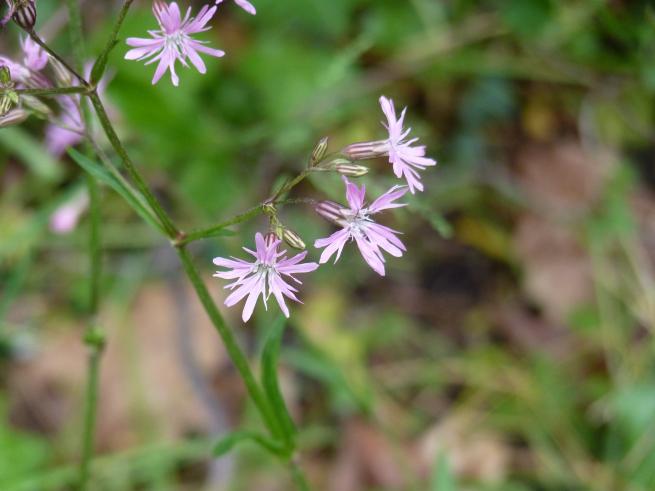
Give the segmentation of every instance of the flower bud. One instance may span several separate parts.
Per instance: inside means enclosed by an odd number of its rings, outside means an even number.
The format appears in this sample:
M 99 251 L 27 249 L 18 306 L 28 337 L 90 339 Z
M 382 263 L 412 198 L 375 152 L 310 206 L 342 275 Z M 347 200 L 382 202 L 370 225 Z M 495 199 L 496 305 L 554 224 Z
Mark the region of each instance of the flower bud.
M 262 211 L 267 215 L 274 216 L 276 213 L 276 209 L 275 204 L 269 201 L 266 202 L 262 204 Z
M 314 149 L 311 156 L 311 165 L 312 167 L 318 164 L 325 156 L 327 152 L 329 139 L 328 137 L 323 137 L 318 143 Z
M 363 176 L 367 174 L 369 170 L 367 167 L 359 165 L 348 163 L 350 164 L 339 164 L 335 166 L 335 170 L 341 174 L 350 177 L 359 177 Z
M 36 97 L 32 96 L 22 95 L 22 104 L 30 109 L 34 112 L 36 116 L 46 119 L 52 114 L 52 109 L 46 104 Z
M 315 207 L 315 211 L 320 215 L 329 221 L 336 223 L 343 218 L 342 211 L 343 207 L 337 203 L 330 201 L 325 200 L 318 203 Z
M 18 104 L 19 100 L 18 94 L 9 88 L 9 91 L 4 93 L 5 94 L 0 95 L 0 117 L 6 115 L 14 106 Z
M 293 231 L 285 228 L 283 232 L 283 238 L 286 243 L 291 247 L 295 249 L 302 250 L 306 250 L 306 245 L 299 235 Z
M 32 30 L 36 22 L 37 15 L 35 1 L 33 0 L 8 0 L 11 16 L 14 21 L 22 28 L 26 30 Z
M 388 155 L 388 142 L 383 140 L 384 141 L 380 141 L 357 143 L 351 144 L 342 150 L 342 153 L 352 160 L 365 160 L 372 159 Z
M 0 88 L 5 88 L 12 87 L 13 85 L 11 76 L 11 72 L 8 66 L 4 65 L 0 65 Z
M 50 58 L 50 64 L 53 70 L 57 83 L 62 86 L 69 86 L 73 84 L 73 79 L 71 74 L 59 61 L 54 58 Z
M 333 159 L 319 163 L 321 164 L 317 166 L 316 165 L 315 170 L 320 171 L 335 171 L 338 165 L 344 165 L 351 164 L 353 162 L 343 157 L 335 157 Z
M 26 120 L 29 116 L 29 112 L 19 108 L 9 111 L 0 117 L 0 128 L 4 128 L 10 126 L 19 124 Z
M 277 234 L 273 232 L 270 232 L 265 235 L 264 240 L 265 240 L 265 244 L 270 247 L 271 245 L 280 240 Z

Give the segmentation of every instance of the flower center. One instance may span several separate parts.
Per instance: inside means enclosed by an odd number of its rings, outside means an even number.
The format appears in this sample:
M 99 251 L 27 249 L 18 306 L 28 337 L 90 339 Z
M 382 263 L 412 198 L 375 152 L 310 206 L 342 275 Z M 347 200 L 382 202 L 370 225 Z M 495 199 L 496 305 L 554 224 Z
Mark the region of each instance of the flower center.
M 182 31 L 178 30 L 169 34 L 165 34 L 165 42 L 168 47 L 172 47 L 179 51 L 180 51 L 184 43 L 186 36 Z
M 352 235 L 357 237 L 361 237 L 368 225 L 368 223 L 372 221 L 369 217 L 367 208 L 362 208 L 357 213 L 345 217 L 347 223 L 349 227 L 349 230 Z

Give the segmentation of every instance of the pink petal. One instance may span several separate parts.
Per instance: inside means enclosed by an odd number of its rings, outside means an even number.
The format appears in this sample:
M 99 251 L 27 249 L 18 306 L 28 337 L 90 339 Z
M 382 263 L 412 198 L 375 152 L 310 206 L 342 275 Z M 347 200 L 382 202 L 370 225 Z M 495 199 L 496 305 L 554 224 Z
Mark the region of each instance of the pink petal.
M 259 280 L 255 286 L 249 294 L 243 309 L 242 316 L 243 321 L 247 322 L 251 317 L 259 297 L 263 293 L 264 285 L 264 278 L 260 276 Z
M 325 263 L 336 253 L 335 263 L 338 261 L 346 242 L 350 236 L 349 229 L 341 229 L 325 239 L 319 239 L 315 241 L 315 248 L 321 248 L 326 247 L 321 256 L 319 261 L 320 265 Z
M 245 10 L 247 12 L 252 15 L 256 15 L 256 10 L 254 6 L 247 0 L 235 0 L 238 6 Z
M 370 213 L 377 213 L 384 210 L 407 206 L 407 203 L 394 203 L 394 201 L 405 195 L 408 190 L 407 186 L 394 186 L 374 201 L 368 208 Z
M 382 276 L 385 276 L 385 269 L 381 253 L 371 244 L 363 238 L 355 237 L 358 247 L 363 258 L 373 270 Z

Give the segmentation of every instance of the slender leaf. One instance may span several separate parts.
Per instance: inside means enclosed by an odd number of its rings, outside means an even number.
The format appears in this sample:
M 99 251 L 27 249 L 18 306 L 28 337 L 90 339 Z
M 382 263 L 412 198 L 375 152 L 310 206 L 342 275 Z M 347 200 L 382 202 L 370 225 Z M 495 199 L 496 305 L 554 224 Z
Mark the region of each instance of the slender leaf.
M 264 342 L 261 359 L 262 371 L 261 375 L 263 388 L 275 412 L 277 418 L 282 425 L 288 445 L 293 447 L 293 438 L 297 432 L 295 425 L 289 413 L 280 389 L 277 372 L 277 365 L 282 337 L 287 323 L 285 317 L 280 316 L 273 325 L 268 334 Z
M 127 201 L 127 202 L 145 221 L 158 230 L 163 232 L 162 227 L 149 209 L 145 205 L 142 198 L 140 198 L 138 192 L 119 180 L 102 166 L 74 149 L 69 149 L 68 153 L 78 165 L 100 182 L 109 186 Z
M 280 444 L 269 438 L 253 431 L 244 430 L 230 433 L 218 441 L 213 448 L 213 454 L 216 456 L 222 456 L 228 453 L 237 445 L 241 443 L 248 442 L 254 443 L 269 452 L 277 456 L 284 454 L 285 449 Z
M 118 44 L 118 40 L 113 40 L 101 54 L 95 62 L 91 72 L 91 84 L 95 85 L 99 83 L 105 71 L 109 56 L 114 47 Z

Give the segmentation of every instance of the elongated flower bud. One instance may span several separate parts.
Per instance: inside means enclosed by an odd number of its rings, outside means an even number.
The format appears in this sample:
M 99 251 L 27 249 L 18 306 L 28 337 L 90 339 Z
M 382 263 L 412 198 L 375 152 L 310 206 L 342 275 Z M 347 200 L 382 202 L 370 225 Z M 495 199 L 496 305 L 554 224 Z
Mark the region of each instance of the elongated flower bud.
M 302 250 L 306 250 L 306 244 L 297 233 L 289 229 L 285 228 L 283 234 L 283 240 L 291 247 L 295 249 Z
M 359 165 L 353 164 L 347 163 L 349 164 L 339 164 L 335 166 L 335 170 L 341 174 L 346 176 L 353 177 L 359 177 L 363 176 L 367 174 L 369 170 L 367 167 Z
M 50 64 L 53 70 L 57 83 L 62 86 L 67 86 L 72 85 L 73 79 L 71 73 L 57 60 L 53 58 L 50 58 Z
M 328 137 L 323 137 L 317 144 L 312 153 L 311 160 L 311 165 L 312 167 L 318 164 L 325 156 L 327 152 L 329 139 Z
M 46 104 L 39 99 L 33 96 L 24 95 L 21 97 L 22 105 L 27 107 L 33 111 L 36 114 L 34 115 L 46 120 L 52 113 L 52 109 Z
M 29 31 L 33 28 L 36 22 L 37 14 L 35 2 L 34 0 L 8 0 L 9 12 L 7 17 L 11 16 L 12 19 L 22 28 Z M 3 22 L 5 23 L 9 18 L 5 18 Z
M 345 165 L 352 164 L 352 161 L 343 157 L 338 156 L 331 159 L 320 163 L 320 165 L 316 166 L 314 170 L 323 171 L 335 171 L 337 166 L 341 165 Z
M 378 141 L 358 143 L 351 144 L 343 149 L 342 153 L 352 160 L 367 160 L 377 158 L 388 155 L 388 142 L 383 140 L 384 141 Z
M 4 128 L 10 126 L 17 125 L 21 123 L 29 117 L 29 113 L 23 109 L 19 108 L 9 111 L 0 117 L 0 128 Z
M 315 207 L 315 211 L 320 215 L 329 221 L 336 223 L 338 223 L 343 217 L 342 211 L 343 207 L 337 203 L 330 201 L 325 200 L 318 203 Z

